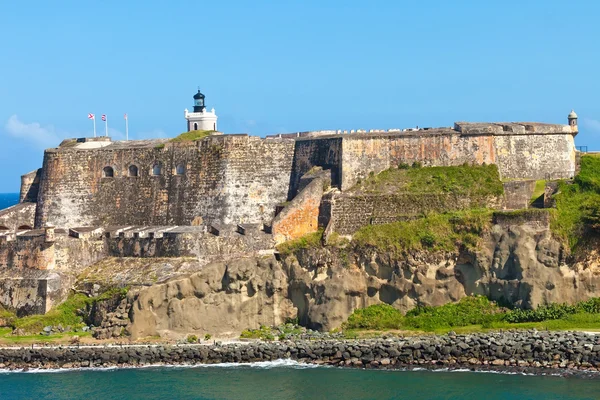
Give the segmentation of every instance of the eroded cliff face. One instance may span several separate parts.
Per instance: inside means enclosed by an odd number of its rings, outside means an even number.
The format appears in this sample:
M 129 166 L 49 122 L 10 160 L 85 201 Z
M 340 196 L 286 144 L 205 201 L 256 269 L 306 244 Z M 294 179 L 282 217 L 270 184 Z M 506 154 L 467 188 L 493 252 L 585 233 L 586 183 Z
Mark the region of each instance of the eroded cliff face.
M 241 259 L 225 263 L 214 263 L 204 266 L 200 272 L 149 287 L 129 295 L 132 304 L 129 314 L 132 322 L 129 331 L 134 338 L 148 336 L 179 337 L 190 333 L 226 336 L 236 336 L 245 328 L 280 324 L 296 315 L 292 302 L 288 299 L 287 274 L 273 256 Z
M 300 323 L 315 329 L 328 330 L 340 327 L 354 309 L 385 302 L 405 312 L 417 305 L 441 305 L 474 294 L 485 295 L 495 300 L 529 308 L 550 302 L 574 302 L 600 295 L 600 258 L 596 251 L 589 252 L 583 260 L 568 264 L 561 244 L 552 237 L 549 230 L 532 225 L 506 226 L 495 225 L 478 251 L 460 251 L 448 253 L 417 252 L 401 255 L 380 252 L 373 249 L 341 249 L 329 247 L 301 250 L 278 261 L 273 257 L 237 259 L 224 263 L 212 263 L 201 268 L 198 272 L 131 292 L 127 298 L 131 306 L 129 313 L 132 324 L 127 328 L 134 338 L 149 336 L 180 337 L 191 333 L 233 337 L 246 328 L 257 328 L 261 325 L 277 325 L 289 318 L 298 318 Z

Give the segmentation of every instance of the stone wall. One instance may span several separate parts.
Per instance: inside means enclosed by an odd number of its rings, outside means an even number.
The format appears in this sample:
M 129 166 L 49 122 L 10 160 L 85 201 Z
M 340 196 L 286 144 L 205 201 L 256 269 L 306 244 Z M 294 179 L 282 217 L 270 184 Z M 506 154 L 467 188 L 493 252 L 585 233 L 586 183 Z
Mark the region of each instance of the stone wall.
M 532 199 L 533 194 L 535 190 L 536 182 L 535 180 L 520 180 L 518 181 L 508 181 L 503 183 L 504 189 L 504 208 L 508 210 L 515 210 L 528 208 Z
M 321 202 L 325 189 L 329 187 L 331 183 L 330 170 L 303 177 L 303 180 L 310 181 L 304 185 L 304 181 L 300 183 L 301 190 L 299 194 L 283 208 L 273 221 L 271 228 L 276 243 L 281 243 L 288 240 L 296 239 L 309 233 L 317 232 L 319 225 L 319 218 Z
M 36 203 L 21 203 L 0 211 L 0 234 L 8 232 L 14 232 L 20 228 L 25 229 L 30 229 L 34 226 L 36 209 Z
M 290 359 L 303 363 L 351 368 L 386 369 L 390 370 L 411 368 L 426 369 L 494 371 L 499 372 L 567 375 L 566 369 L 589 379 L 594 379 L 600 369 L 600 348 L 596 336 L 583 332 L 523 331 L 480 333 L 459 336 L 452 332 L 446 335 L 428 335 L 356 340 L 303 340 L 238 343 L 214 343 L 147 346 L 105 346 L 65 346 L 7 347 L 0 349 L 0 368 L 16 369 L 35 368 L 48 369 L 136 367 L 158 365 L 176 365 L 262 362 Z M 298 387 L 296 392 L 306 394 L 304 388 Z M 313 388 L 312 393 L 321 394 L 317 390 Z
M 360 179 L 366 178 L 370 172 L 377 173 L 400 164 L 418 162 L 425 166 L 456 166 L 466 163 L 485 164 L 497 164 L 502 179 L 548 179 L 571 178 L 575 173 L 575 152 L 573 135 L 570 131 L 557 129 L 550 125 L 548 134 L 542 134 L 544 127 L 520 132 L 487 131 L 483 129 L 461 132 L 454 129 L 441 129 L 412 132 L 338 135 L 333 137 L 301 139 L 297 141 L 291 187 L 293 194 L 300 176 L 316 165 L 332 170 L 333 184 L 344 190 L 351 188 Z
M 36 202 L 38 196 L 39 186 L 42 169 L 41 168 L 21 176 L 20 199 L 20 203 L 27 202 Z
M 465 136 L 454 133 L 429 134 L 425 132 L 419 134 L 365 135 L 349 136 L 343 139 L 342 176 L 341 189 L 346 190 L 353 186 L 357 180 L 366 178 L 371 171 L 378 173 L 391 167 L 404 163 L 420 162 L 423 166 L 454 166 L 466 163 L 487 164 L 496 163 L 492 136 Z
M 442 212 L 481 207 L 501 208 L 502 198 L 493 197 L 477 199 L 467 196 L 462 196 L 454 194 L 402 193 L 383 195 L 338 193 L 332 193 L 324 198 L 324 203 L 329 203 L 325 208 L 329 213 L 326 230 L 327 234 L 334 232 L 345 235 L 351 235 L 364 226 L 385 224 L 408 219 L 429 212 Z
M 331 170 L 331 175 L 332 185 L 338 186 L 341 184 L 342 152 L 342 137 L 336 137 L 334 138 L 325 138 L 317 140 L 313 139 L 301 139 L 296 141 L 294 151 L 292 173 L 289 185 L 290 194 L 289 199 L 293 198 L 299 190 L 299 184 L 302 177 L 313 168 L 320 167 L 324 170 Z
M 234 222 L 239 223 L 260 222 L 272 218 L 276 204 L 286 199 L 291 169 L 294 142 L 290 140 L 266 140 L 245 135 L 210 136 L 200 141 L 191 143 L 137 142 L 120 142 L 93 149 L 70 146 L 46 150 L 44 160 L 36 220 L 36 226 L 40 227 L 47 222 L 64 227 L 80 226 L 137 225 L 184 225 Z M 113 177 L 104 177 L 106 167 L 112 168 Z M 137 176 L 130 176 L 131 166 L 137 167 Z M 160 164 L 160 173 L 155 176 L 153 168 Z
M 172 227 L 167 231 L 163 232 L 159 235 L 148 235 L 148 231 L 141 230 L 144 234 L 140 235 L 140 231 L 134 229 L 115 235 L 110 233 L 105 237 L 108 255 L 112 257 L 192 257 L 197 258 L 202 264 L 218 259 L 227 259 L 239 257 L 247 257 L 262 254 L 273 249 L 274 244 L 272 236 L 257 229 L 253 231 L 247 230 L 243 235 L 229 227 L 228 231 L 221 232 L 219 236 L 204 232 L 200 227 Z

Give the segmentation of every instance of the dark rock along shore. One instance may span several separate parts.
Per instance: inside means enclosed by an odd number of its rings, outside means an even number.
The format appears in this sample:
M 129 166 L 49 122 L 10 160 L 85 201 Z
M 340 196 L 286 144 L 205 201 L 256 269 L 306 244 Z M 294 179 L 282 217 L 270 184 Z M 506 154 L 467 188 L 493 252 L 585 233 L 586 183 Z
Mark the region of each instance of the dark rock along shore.
M 464 335 L 425 336 L 387 339 L 260 342 L 201 345 L 166 345 L 33 347 L 0 348 L 0 368 L 7 369 L 42 368 L 71 368 L 187 364 L 210 364 L 227 362 L 238 363 L 292 359 L 300 362 L 335 366 L 388 369 L 417 367 L 434 368 L 508 369 L 540 371 L 551 369 L 562 369 L 584 371 L 600 371 L 600 336 L 576 332 L 527 331 Z

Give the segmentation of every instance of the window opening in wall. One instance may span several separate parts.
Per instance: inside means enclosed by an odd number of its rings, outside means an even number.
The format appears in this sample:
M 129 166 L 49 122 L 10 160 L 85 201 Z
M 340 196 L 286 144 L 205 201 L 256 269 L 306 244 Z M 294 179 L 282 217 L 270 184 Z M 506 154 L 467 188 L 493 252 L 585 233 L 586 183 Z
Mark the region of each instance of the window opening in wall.
M 161 172 L 162 168 L 160 164 L 161 163 L 155 163 L 152 169 L 152 174 L 156 176 L 157 175 L 161 175 Z
M 137 177 L 138 175 L 138 167 L 134 165 L 130 165 L 132 166 L 129 166 L 129 176 L 132 177 Z
M 18 230 L 30 230 L 33 228 L 30 226 L 26 225 L 22 225 L 18 227 Z
M 108 166 L 103 168 L 103 177 L 107 178 L 111 178 L 114 177 L 114 171 L 112 167 Z
M 176 168 L 176 175 L 184 175 L 185 171 L 185 165 L 183 164 L 178 164 Z
M 9 228 L 4 226 L 0 226 L 0 233 L 5 232 L 3 231 L 8 231 L 9 229 Z
M 196 123 L 194 123 L 194 130 L 198 130 L 198 124 Z

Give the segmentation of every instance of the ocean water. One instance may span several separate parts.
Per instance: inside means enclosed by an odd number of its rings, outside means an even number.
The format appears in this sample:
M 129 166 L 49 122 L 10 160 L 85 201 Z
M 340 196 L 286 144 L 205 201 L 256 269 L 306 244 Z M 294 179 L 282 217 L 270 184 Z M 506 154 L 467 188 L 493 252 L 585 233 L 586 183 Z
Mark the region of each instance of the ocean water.
M 326 399 L 330 400 L 371 399 L 429 399 L 542 400 L 600 399 L 600 379 L 587 377 L 534 376 L 530 375 L 465 372 L 395 371 L 361 370 L 305 366 L 286 361 L 269 363 L 257 363 L 251 366 L 231 365 L 191 367 L 153 367 L 149 368 L 50 372 L 22 372 L 0 373 L 0 399 L 195 399 Z
M 19 201 L 19 193 L 0 193 L 0 210 L 1 210 L 8 207 L 18 203 Z

